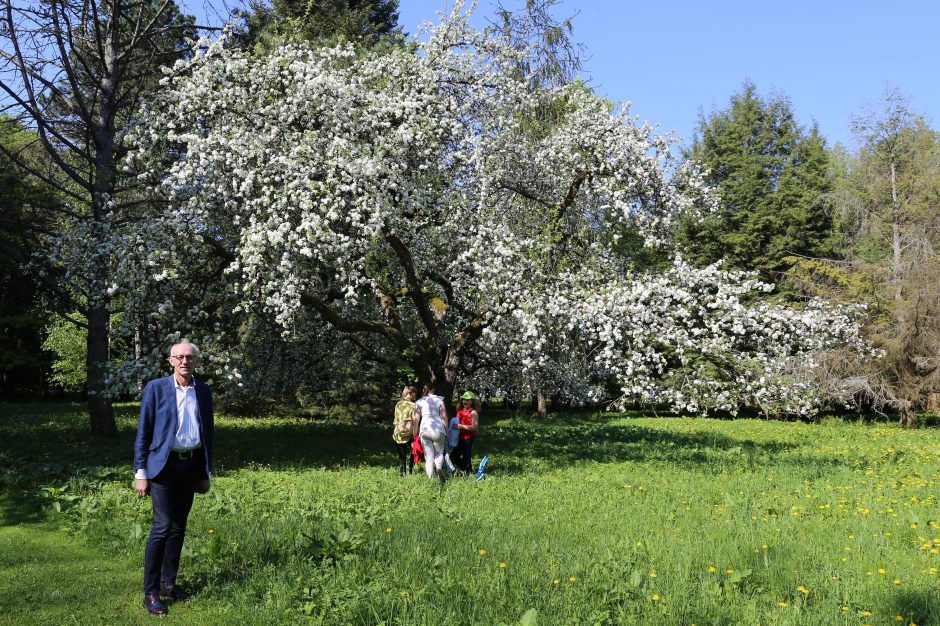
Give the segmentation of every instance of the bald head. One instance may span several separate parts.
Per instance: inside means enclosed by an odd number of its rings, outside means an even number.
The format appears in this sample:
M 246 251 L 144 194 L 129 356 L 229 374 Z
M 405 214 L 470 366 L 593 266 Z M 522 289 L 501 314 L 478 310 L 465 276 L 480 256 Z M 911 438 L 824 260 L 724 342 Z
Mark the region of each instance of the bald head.
M 170 350 L 170 356 L 178 354 L 177 349 L 179 348 L 186 347 L 194 354 L 198 357 L 200 354 L 199 348 L 195 344 L 188 342 L 184 341 L 179 343 L 172 346 Z
M 173 368 L 176 379 L 181 385 L 188 386 L 191 382 L 199 357 L 199 350 L 197 346 L 189 342 L 181 342 L 172 346 L 168 360 Z

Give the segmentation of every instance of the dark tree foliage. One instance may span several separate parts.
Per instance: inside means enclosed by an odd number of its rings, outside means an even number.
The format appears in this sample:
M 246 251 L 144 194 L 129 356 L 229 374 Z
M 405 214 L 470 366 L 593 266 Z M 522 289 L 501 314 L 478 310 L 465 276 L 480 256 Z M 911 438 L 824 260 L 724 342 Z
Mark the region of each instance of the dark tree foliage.
M 730 268 L 756 270 L 766 279 L 776 280 L 787 265 L 786 257 L 824 255 L 831 237 L 831 219 L 823 198 L 832 188 L 828 155 L 824 141 L 815 125 L 807 132 L 795 121 L 789 99 L 783 96 L 761 97 L 752 83 L 745 83 L 743 91 L 732 96 L 729 108 L 701 116 L 693 144 L 685 157 L 697 160 L 708 173 L 707 180 L 721 193 L 721 209 L 701 222 L 685 224 L 680 235 L 691 259 L 704 265 L 724 258 Z
M 9 399 L 27 395 L 44 395 L 49 363 L 41 352 L 42 330 L 47 320 L 41 305 L 39 287 L 23 267 L 22 262 L 36 246 L 37 242 L 23 224 L 38 218 L 29 208 L 44 201 L 49 194 L 48 190 L 33 178 L 28 176 L 4 155 L 11 153 L 22 155 L 24 159 L 39 157 L 34 149 L 35 137 L 9 116 L 0 116 L 0 190 L 0 398 Z
M 243 13 L 243 38 L 247 45 L 264 47 L 286 40 L 319 41 L 334 42 L 338 40 L 354 41 L 368 45 L 374 45 L 384 38 L 393 37 L 402 33 L 398 21 L 398 0 L 274 0 L 270 2 L 255 0 L 249 4 L 250 9 Z

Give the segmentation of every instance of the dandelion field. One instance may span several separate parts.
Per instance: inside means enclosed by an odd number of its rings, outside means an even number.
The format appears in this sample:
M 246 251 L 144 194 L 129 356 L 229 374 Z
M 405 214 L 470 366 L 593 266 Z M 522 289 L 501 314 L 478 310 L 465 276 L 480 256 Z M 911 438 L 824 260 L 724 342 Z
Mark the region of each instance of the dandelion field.
M 940 521 L 936 493 L 940 468 L 940 431 L 930 427 L 905 431 L 892 424 L 849 422 L 831 418 L 818 423 L 623 416 L 550 416 L 547 421 L 485 413 L 475 455 L 492 454 L 487 481 L 456 478 L 443 487 L 422 475 L 399 478 L 387 425 L 277 419 L 218 419 L 216 476 L 210 494 L 196 497 L 181 568 L 182 583 L 197 593 L 190 603 L 172 606 L 167 621 L 184 624 L 517 624 L 918 624 L 940 624 Z M 135 406 L 123 407 L 118 441 L 88 440 L 80 406 L 0 405 L 0 623 L 152 623 L 139 604 L 143 547 L 149 527 L 149 501 L 137 499 L 129 486 Z

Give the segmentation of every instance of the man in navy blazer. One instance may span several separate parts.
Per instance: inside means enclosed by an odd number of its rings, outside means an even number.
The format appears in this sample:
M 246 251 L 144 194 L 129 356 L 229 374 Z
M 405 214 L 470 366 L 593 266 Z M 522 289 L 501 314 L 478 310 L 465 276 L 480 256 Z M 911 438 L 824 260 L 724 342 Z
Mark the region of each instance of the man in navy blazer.
M 209 492 L 212 463 L 214 421 L 211 391 L 207 385 L 193 377 L 199 357 L 199 349 L 188 341 L 172 346 L 168 360 L 173 368 L 172 376 L 151 381 L 144 387 L 134 451 L 135 490 L 140 497 L 151 495 L 154 520 L 145 551 L 144 578 L 144 607 L 153 615 L 167 614 L 167 607 L 160 599 L 184 601 L 189 595 L 175 584 L 188 516 L 196 493 Z

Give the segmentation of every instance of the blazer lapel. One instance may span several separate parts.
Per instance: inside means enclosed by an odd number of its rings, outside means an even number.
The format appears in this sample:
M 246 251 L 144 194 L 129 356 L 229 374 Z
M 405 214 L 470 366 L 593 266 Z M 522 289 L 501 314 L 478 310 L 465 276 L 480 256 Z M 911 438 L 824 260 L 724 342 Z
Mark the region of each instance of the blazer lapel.
M 172 406 L 171 414 L 173 417 L 173 422 L 171 425 L 172 429 L 171 433 L 174 438 L 179 429 L 180 420 L 179 411 L 179 406 L 177 401 L 175 375 L 171 374 L 168 378 L 169 396 Z

